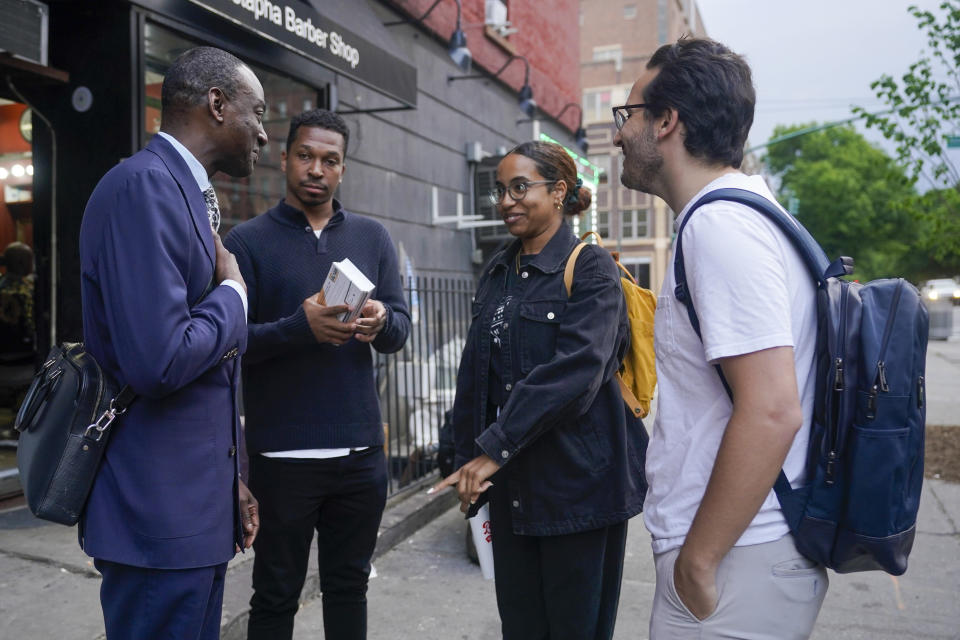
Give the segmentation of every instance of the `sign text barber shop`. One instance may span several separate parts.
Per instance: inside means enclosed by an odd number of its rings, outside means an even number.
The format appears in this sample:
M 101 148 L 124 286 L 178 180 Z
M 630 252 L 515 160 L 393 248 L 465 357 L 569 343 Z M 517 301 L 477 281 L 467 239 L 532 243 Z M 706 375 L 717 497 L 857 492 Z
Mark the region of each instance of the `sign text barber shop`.
M 268 0 L 191 0 L 196 4 L 227 17 L 272 38 L 276 39 L 309 55 L 321 54 L 325 52 L 340 59 L 354 69 L 360 64 L 360 49 L 348 43 L 351 37 L 343 35 L 335 29 L 335 25 L 324 25 L 309 15 L 303 16 L 310 10 L 302 7 L 295 8 L 286 3 Z M 303 41 L 297 46 L 298 39 Z

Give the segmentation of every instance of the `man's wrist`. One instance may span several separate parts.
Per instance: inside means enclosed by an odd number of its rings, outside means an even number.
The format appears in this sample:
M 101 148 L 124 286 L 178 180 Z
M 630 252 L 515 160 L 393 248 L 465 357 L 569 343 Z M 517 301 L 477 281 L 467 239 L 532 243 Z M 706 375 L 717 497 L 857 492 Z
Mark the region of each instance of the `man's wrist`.
M 248 316 L 248 301 L 245 287 L 239 282 L 235 280 L 227 278 L 220 282 L 220 286 L 226 285 L 233 289 L 237 292 L 241 299 L 243 307 L 245 320 Z
M 678 555 L 678 563 L 680 563 L 690 572 L 701 574 L 714 572 L 719 565 L 722 558 L 723 557 L 707 549 L 700 548 L 697 544 L 690 544 L 689 536 L 682 546 Z

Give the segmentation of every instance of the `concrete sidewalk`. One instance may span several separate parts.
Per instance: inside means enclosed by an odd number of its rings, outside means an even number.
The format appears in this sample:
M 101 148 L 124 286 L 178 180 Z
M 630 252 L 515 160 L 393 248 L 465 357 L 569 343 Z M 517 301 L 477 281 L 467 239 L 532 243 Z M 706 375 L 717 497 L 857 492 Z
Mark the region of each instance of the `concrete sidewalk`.
M 878 572 L 838 575 L 830 572 L 830 587 L 813 636 L 814 640 L 843 639 L 872 640 L 959 639 L 960 630 L 960 485 L 934 480 L 925 482 L 918 524 L 918 533 L 907 573 L 897 578 Z M 369 582 L 369 637 L 373 640 L 390 638 L 444 640 L 493 640 L 500 637 L 493 582 L 483 581 L 479 568 L 468 560 L 464 551 L 465 524 L 459 511 L 454 507 L 375 562 L 378 576 Z M 630 522 L 623 581 L 615 640 L 640 640 L 646 638 L 655 577 L 648 535 L 639 516 Z M 294 640 L 322 639 L 322 605 L 315 599 L 302 607 L 296 619 Z
M 99 598 L 100 577 L 91 560 L 79 548 L 76 529 L 36 519 L 25 506 L 0 512 L 0 639 L 35 640 L 92 640 L 105 638 Z M 452 493 L 427 497 L 423 486 L 388 502 L 379 533 L 375 559 L 450 508 L 457 500 Z M 253 552 L 235 556 L 228 566 L 222 618 L 221 636 L 223 640 L 240 640 L 245 638 L 249 599 L 252 594 L 251 583 Z M 317 565 L 314 548 L 302 597 L 305 602 L 318 595 Z
M 380 540 L 402 538 L 390 552 L 384 542 L 374 564 L 378 575 L 370 582 L 370 639 L 491 640 L 500 637 L 493 583 L 482 580 L 478 567 L 467 559 L 464 549 L 466 527 L 460 512 L 451 506 L 452 493 L 431 501 L 421 493 L 389 508 Z M 813 639 L 835 638 L 865 640 L 960 639 L 960 485 L 930 479 L 925 483 L 918 524 L 918 535 L 906 575 L 897 578 L 878 572 L 830 576 L 831 584 Z M 25 508 L 0 513 L 0 638 L 35 640 L 92 640 L 104 637 L 99 601 L 99 576 L 75 542 L 75 530 L 33 519 Z M 630 526 L 616 640 L 645 639 L 654 586 L 654 574 L 648 536 L 639 517 Z M 245 637 L 246 606 L 250 593 L 251 555 L 236 558 L 230 565 L 223 614 L 223 640 L 238 640 Z M 322 605 L 317 598 L 315 559 L 304 592 L 304 603 L 297 618 L 295 639 L 322 639 Z M 411 530 L 433 516 L 437 510 L 442 515 L 411 535 Z

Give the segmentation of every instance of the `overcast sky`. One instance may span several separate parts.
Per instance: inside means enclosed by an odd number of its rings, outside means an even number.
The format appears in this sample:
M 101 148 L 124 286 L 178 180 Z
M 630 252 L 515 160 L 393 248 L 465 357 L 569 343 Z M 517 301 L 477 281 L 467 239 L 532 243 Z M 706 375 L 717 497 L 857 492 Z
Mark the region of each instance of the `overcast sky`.
M 708 35 L 747 57 L 753 71 L 758 100 L 754 125 L 750 135 L 750 145 L 756 145 L 769 140 L 775 125 L 835 121 L 851 117 L 850 105 L 855 104 L 880 111 L 885 107 L 874 97 L 869 84 L 886 72 L 898 79 L 917 58 L 925 44 L 915 20 L 906 10 L 912 4 L 935 11 L 941 0 L 697 0 Z M 882 139 L 874 131 L 867 135 L 872 140 Z

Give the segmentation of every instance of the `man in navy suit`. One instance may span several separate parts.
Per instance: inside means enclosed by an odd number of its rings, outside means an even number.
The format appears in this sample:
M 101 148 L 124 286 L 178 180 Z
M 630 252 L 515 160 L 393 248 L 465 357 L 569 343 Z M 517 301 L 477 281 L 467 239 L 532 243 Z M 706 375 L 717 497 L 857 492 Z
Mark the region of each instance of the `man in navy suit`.
M 162 129 L 144 149 L 107 172 L 94 191 L 84 213 L 80 241 L 84 334 L 87 347 L 104 369 L 137 392 L 138 398 L 116 424 L 79 528 L 80 544 L 103 576 L 101 596 L 108 640 L 160 638 L 218 639 L 226 565 L 237 549 L 250 547 L 259 527 L 257 504 L 238 475 L 239 419 L 236 402 L 240 354 L 247 348 L 246 287 L 233 255 L 224 248 L 216 231 L 220 213 L 209 178 L 218 171 L 237 177 L 249 175 L 267 138 L 261 123 L 265 108 L 263 88 L 251 70 L 234 56 L 215 48 L 201 47 L 184 52 L 171 66 L 162 85 Z

